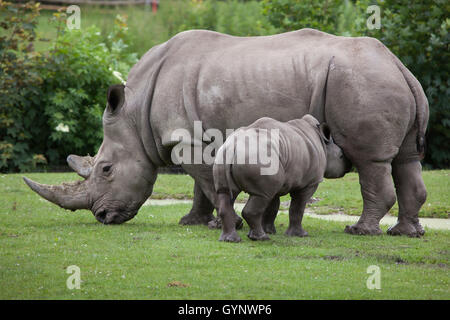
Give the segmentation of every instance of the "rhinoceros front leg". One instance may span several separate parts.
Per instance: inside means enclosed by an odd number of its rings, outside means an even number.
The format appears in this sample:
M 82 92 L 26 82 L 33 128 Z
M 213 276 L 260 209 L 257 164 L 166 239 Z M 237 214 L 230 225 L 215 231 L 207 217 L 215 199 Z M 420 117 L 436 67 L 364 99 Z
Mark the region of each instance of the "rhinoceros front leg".
M 389 228 L 387 233 L 390 235 L 407 235 L 413 237 L 421 237 L 425 232 L 419 222 L 418 214 L 420 209 L 425 202 L 427 194 L 421 173 L 421 165 L 419 161 L 405 163 L 393 164 L 393 175 L 399 206 L 398 222 L 393 226 Z
M 346 226 L 345 232 L 352 234 L 363 235 L 378 235 L 383 233 L 378 224 L 382 218 L 390 209 L 394 205 L 396 198 L 391 175 L 392 168 L 390 162 L 366 162 L 355 164 L 359 174 L 359 178 L 363 200 L 363 211 L 359 221 L 355 224 L 350 226 Z
M 214 211 L 214 206 L 205 194 L 197 181 L 195 181 L 194 188 L 194 194 L 193 205 L 189 213 L 184 216 L 180 219 L 179 224 L 186 225 L 193 225 L 202 224 L 207 225 L 209 221 L 214 220 L 213 209 Z

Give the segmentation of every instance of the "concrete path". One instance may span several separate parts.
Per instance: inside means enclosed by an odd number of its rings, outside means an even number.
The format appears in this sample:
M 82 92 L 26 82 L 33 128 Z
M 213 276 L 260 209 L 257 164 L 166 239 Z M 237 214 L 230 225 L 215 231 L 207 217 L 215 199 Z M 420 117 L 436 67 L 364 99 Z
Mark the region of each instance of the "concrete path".
M 359 216 L 354 216 L 342 214 L 337 214 L 323 215 L 315 214 L 309 207 L 305 211 L 305 216 L 320 219 L 332 221 L 340 221 L 353 223 L 359 220 Z M 433 229 L 450 230 L 450 219 L 428 218 L 420 218 L 420 222 L 423 227 L 427 227 Z M 192 204 L 192 200 L 163 199 L 162 200 L 152 199 L 148 199 L 144 204 L 144 206 L 151 206 L 158 205 L 160 206 L 178 204 Z M 397 217 L 391 216 L 386 216 L 381 220 L 380 224 L 390 226 L 395 224 L 397 220 Z M 235 203 L 235 210 L 241 211 L 245 204 L 243 203 Z M 288 214 L 287 210 L 280 210 L 278 214 Z

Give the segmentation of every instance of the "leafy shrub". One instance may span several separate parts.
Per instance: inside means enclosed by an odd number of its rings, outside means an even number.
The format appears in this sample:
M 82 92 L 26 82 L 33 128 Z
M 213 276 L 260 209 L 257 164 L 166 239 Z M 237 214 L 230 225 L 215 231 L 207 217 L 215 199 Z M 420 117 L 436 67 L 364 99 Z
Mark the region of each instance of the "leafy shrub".
M 55 23 L 59 35 L 50 51 L 40 54 L 31 51 L 34 38 L 35 18 L 39 12 L 38 6 L 29 8 L 35 12 L 28 19 L 23 15 L 14 15 L 14 21 L 22 21 L 20 25 L 28 27 L 28 36 L 24 37 L 17 27 L 13 30 L 17 35 L 17 44 L 10 43 L 7 48 L 3 47 L 1 66 L 3 73 L 1 87 L 2 93 L 0 159 L 0 171 L 28 170 L 40 163 L 48 162 L 54 165 L 64 163 L 67 155 L 71 153 L 84 154 L 94 154 L 102 140 L 102 125 L 101 118 L 106 102 L 106 92 L 109 85 L 120 82 L 116 76 L 126 78 L 129 69 L 137 60 L 137 56 L 126 52 L 127 46 L 124 41 L 126 29 L 126 24 L 122 17 L 117 18 L 115 33 L 110 35 L 109 40 L 105 43 L 99 30 L 93 26 L 82 30 L 73 30 L 67 31 L 62 27 L 66 16 L 60 12 L 55 15 Z M 2 7 L 15 14 L 16 7 L 6 5 Z M 16 66 L 21 69 L 12 69 L 9 65 Z M 30 52 L 19 49 L 27 47 Z M 2 26 L 11 28 L 3 23 Z
M 36 18 L 39 14 L 39 5 L 32 3 L 17 7 L 8 2 L 0 1 L 0 27 L 2 31 L 0 38 L 0 169 L 16 168 L 23 169 L 37 164 L 46 162 L 41 150 L 32 149 L 32 137 L 41 134 L 39 129 L 44 120 L 39 116 L 39 112 L 33 108 L 34 101 L 38 100 L 42 93 L 41 87 L 43 80 L 40 74 L 38 66 L 42 57 L 34 51 L 33 43 L 36 38 L 35 28 L 36 24 Z
M 238 36 L 252 36 L 269 35 L 277 33 L 278 29 L 270 24 L 269 20 L 263 15 L 261 3 L 254 1 L 248 1 L 244 3 L 236 0 L 224 2 L 219 2 L 218 16 L 217 23 L 215 30 L 216 31 Z
M 263 0 L 263 13 L 268 17 L 269 21 L 276 27 L 284 31 L 290 31 L 308 27 L 331 33 L 335 33 L 339 10 L 341 4 L 341 0 L 316 1 L 318 0 Z

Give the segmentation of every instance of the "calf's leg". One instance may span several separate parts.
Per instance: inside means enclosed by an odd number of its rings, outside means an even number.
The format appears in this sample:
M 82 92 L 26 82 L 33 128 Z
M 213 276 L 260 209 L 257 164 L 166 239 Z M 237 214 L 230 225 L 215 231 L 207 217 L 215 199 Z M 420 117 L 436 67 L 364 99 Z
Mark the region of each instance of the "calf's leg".
M 190 212 L 190 213 L 181 218 L 179 224 L 205 224 L 212 228 L 220 228 L 220 223 L 219 219 L 216 219 L 212 213 L 212 212 L 216 206 L 217 209 L 218 203 L 217 195 L 215 191 L 212 170 L 212 166 L 203 164 L 197 164 L 191 165 L 183 164 L 182 167 L 195 180 L 194 191 L 194 200 L 193 207 Z M 238 228 L 242 225 L 242 219 L 235 214 Z
M 300 190 L 291 191 L 291 202 L 289 210 L 289 226 L 285 233 L 286 235 L 291 236 L 305 237 L 309 234 L 303 229 L 301 224 L 304 212 L 307 202 L 315 192 L 319 184 L 316 184 L 311 186 L 304 189 Z
M 280 204 L 280 200 L 279 197 L 275 197 L 269 205 L 266 210 L 264 214 L 262 219 L 263 229 L 266 233 L 270 234 L 274 234 L 276 233 L 276 229 L 274 223 L 275 220 L 279 209 Z
M 263 229 L 262 224 L 262 218 L 267 208 L 272 201 L 272 199 L 254 195 L 250 195 L 249 199 L 246 204 L 242 211 L 242 215 L 248 224 L 250 229 L 248 236 L 251 240 L 269 240 L 270 238 Z
M 237 216 L 234 210 L 233 205 L 233 199 L 231 199 L 229 193 L 218 193 L 218 200 L 219 204 L 218 215 L 220 217 L 222 224 L 222 233 L 219 239 L 220 241 L 235 242 L 239 242 L 242 240 L 239 236 L 236 231 L 236 222 L 237 224 L 236 218 Z

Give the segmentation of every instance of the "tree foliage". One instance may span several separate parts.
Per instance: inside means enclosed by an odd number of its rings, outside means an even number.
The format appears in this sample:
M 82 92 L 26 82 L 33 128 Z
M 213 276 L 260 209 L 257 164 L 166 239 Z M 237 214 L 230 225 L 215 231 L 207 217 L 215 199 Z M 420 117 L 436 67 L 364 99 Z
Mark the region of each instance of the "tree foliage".
M 83 30 L 67 30 L 63 26 L 66 16 L 61 12 L 55 13 L 53 21 L 58 32 L 58 37 L 48 52 L 40 53 L 34 51 L 33 46 L 35 39 L 36 18 L 39 14 L 39 4 L 28 3 L 23 6 L 17 6 L 1 1 L 1 11 L 7 11 L 9 15 L 1 15 L 0 25 L 5 31 L 6 35 L 1 39 L 0 56 L 0 171 L 28 170 L 44 163 L 59 164 L 65 162 L 65 158 L 69 153 L 94 154 L 102 140 L 102 113 L 106 103 L 106 92 L 109 85 L 120 82 L 113 74 L 126 76 L 129 69 L 137 60 L 136 54 L 127 54 L 122 32 L 126 32 L 126 25 L 122 17 L 117 18 L 115 34 L 110 35 L 111 42 L 103 42 L 100 31 L 94 26 Z
M 36 38 L 35 28 L 36 24 L 36 18 L 39 14 L 39 4 L 29 3 L 19 7 L 14 6 L 10 3 L 0 1 L 1 17 L 0 26 L 4 31 L 0 37 L 0 169 L 14 167 L 22 169 L 46 161 L 45 157 L 39 151 L 31 150 L 30 142 L 34 136 L 39 135 L 42 121 L 32 103 L 37 100 L 42 93 L 41 86 L 43 82 L 38 66 L 42 57 L 34 51 L 33 43 Z M 9 14 L 4 14 L 5 10 Z
M 393 51 L 420 82 L 427 96 L 430 108 L 430 118 L 427 133 L 427 140 L 428 148 L 425 163 L 436 168 L 450 167 L 450 105 L 449 101 L 450 89 L 449 69 L 450 65 L 449 37 L 450 18 L 449 20 L 450 4 L 447 0 L 423 0 L 419 1 L 395 0 L 385 0 L 379 3 L 382 11 L 381 21 L 382 25 L 380 30 L 366 33 L 378 38 L 389 48 Z

